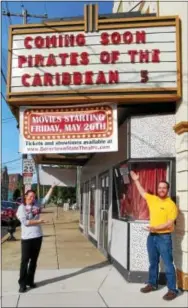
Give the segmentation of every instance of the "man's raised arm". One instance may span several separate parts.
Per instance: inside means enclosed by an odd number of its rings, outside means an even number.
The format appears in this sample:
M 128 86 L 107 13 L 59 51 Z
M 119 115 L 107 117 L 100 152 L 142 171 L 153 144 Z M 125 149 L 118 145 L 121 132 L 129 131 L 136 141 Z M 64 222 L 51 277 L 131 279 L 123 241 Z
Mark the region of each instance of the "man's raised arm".
M 141 185 L 139 181 L 139 175 L 137 174 L 133 171 L 131 171 L 130 174 L 133 181 L 134 181 L 137 188 L 141 196 L 145 199 L 145 195 L 146 193 L 144 189 Z

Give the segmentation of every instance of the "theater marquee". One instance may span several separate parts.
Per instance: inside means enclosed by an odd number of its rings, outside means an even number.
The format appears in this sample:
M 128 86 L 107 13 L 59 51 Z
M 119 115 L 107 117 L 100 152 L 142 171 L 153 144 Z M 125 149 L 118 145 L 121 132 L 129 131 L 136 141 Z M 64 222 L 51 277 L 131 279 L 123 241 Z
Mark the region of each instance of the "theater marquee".
M 99 17 L 95 6 L 86 7 L 84 19 L 34 25 L 11 26 L 10 34 L 9 72 L 8 77 L 8 100 L 22 105 L 29 101 L 31 105 L 50 102 L 67 102 L 72 103 L 101 101 L 130 102 L 131 98 L 136 102 L 149 100 L 174 101 L 181 97 L 180 25 L 178 17 L 145 17 L 134 19 L 121 18 L 105 19 Z

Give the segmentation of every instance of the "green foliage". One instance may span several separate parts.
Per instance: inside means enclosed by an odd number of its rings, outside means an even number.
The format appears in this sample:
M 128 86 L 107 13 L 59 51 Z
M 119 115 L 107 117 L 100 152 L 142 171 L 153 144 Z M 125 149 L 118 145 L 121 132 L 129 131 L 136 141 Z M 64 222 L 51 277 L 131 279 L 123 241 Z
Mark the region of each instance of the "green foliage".
M 33 184 L 32 185 L 32 189 L 34 192 L 35 190 L 36 196 L 38 191 L 37 188 L 37 184 L 35 183 Z M 42 195 L 43 191 L 43 186 L 40 185 L 40 197 L 44 196 Z M 50 189 L 50 186 L 49 187 Z
M 76 188 L 72 187 L 57 187 L 59 186 L 55 187 L 53 193 L 51 197 L 51 200 L 52 202 L 62 204 L 70 200 L 71 204 L 75 203 L 76 201 Z
M 56 204 L 58 203 L 61 204 L 66 202 L 70 199 L 71 204 L 75 203 L 76 201 L 76 188 L 74 187 L 62 187 L 56 186 L 53 191 L 52 195 L 49 201 L 50 202 L 52 202 Z M 47 193 L 50 188 L 50 186 L 44 186 L 40 185 L 40 197 L 44 197 Z M 33 184 L 32 187 L 32 188 L 36 193 L 37 191 L 37 184 Z
M 17 187 L 20 191 L 21 192 L 23 188 L 23 180 L 22 179 L 18 181 Z
M 16 201 L 18 197 L 19 198 L 21 195 L 20 189 L 16 189 L 13 194 L 13 201 Z

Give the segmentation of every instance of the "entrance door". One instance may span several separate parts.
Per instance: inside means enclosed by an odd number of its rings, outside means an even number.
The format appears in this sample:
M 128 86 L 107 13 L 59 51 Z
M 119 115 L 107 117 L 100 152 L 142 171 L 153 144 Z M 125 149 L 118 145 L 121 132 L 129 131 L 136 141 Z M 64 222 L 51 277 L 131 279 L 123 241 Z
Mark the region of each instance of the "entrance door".
M 105 173 L 107 174 L 103 174 L 99 179 L 100 189 L 100 248 L 106 257 L 107 256 L 108 250 L 108 221 L 109 201 L 109 173 Z
M 88 229 L 89 219 L 89 182 L 86 182 L 84 186 L 84 219 L 83 217 L 84 221 L 83 223 L 84 225 L 84 233 L 87 237 L 88 233 Z

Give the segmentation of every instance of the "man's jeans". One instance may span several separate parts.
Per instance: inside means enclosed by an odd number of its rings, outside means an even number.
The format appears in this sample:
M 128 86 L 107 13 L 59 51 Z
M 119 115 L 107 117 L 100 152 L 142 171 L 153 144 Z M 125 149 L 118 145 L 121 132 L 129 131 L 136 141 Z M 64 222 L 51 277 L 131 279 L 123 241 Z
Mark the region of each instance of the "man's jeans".
M 167 280 L 167 285 L 169 290 L 176 292 L 176 274 L 175 269 L 173 264 L 172 245 L 172 239 L 171 234 L 149 234 L 147 241 L 147 247 L 149 259 L 150 266 L 149 269 L 149 279 L 148 283 L 156 287 L 158 286 L 159 267 L 160 255 L 162 259 L 165 267 L 165 272 Z

